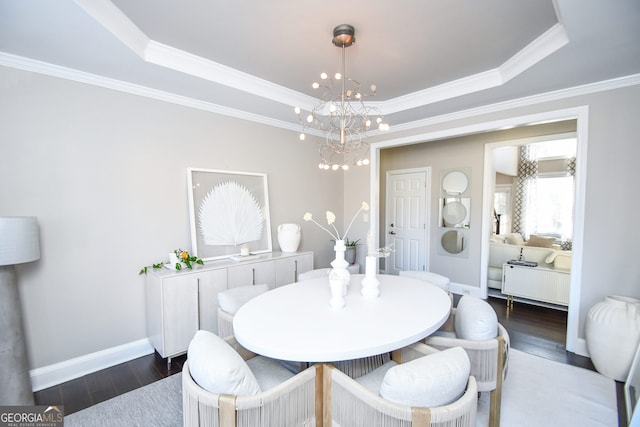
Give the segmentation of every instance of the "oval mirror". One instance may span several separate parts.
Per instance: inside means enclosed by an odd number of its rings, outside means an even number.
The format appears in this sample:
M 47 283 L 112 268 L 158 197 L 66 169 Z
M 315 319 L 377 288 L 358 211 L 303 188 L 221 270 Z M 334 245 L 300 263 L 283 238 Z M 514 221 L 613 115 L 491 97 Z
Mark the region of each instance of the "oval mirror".
M 442 235 L 441 241 L 441 245 L 443 249 L 447 252 L 451 254 L 457 254 L 461 253 L 464 249 L 464 237 L 463 233 L 455 230 L 449 230 Z
M 447 194 L 454 195 L 459 195 L 465 192 L 468 186 L 468 179 L 466 175 L 462 172 L 458 171 L 452 171 L 447 174 L 444 178 L 442 182 L 442 186 L 444 190 Z

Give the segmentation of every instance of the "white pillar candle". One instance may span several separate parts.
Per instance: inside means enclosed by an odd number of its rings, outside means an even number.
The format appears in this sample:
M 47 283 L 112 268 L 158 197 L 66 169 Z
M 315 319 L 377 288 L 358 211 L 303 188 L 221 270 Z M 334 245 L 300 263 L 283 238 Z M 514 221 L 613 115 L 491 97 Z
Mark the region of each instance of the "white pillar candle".
M 248 256 L 250 253 L 249 247 L 248 245 L 244 245 L 240 247 L 240 255 L 243 256 Z

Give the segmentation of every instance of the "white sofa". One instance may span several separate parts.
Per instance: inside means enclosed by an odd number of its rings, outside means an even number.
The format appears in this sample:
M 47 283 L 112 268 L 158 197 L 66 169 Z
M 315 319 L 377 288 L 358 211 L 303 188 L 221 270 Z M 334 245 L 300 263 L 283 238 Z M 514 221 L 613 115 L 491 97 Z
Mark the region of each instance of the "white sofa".
M 488 271 L 488 288 L 501 289 L 502 285 L 503 265 L 510 260 L 518 259 L 521 249 L 525 260 L 536 262 L 539 267 L 556 269 L 569 272 L 571 264 L 571 251 L 563 251 L 556 244 L 549 248 L 547 247 L 530 246 L 526 244 L 512 244 L 504 242 L 504 236 L 495 236 L 490 240 Z

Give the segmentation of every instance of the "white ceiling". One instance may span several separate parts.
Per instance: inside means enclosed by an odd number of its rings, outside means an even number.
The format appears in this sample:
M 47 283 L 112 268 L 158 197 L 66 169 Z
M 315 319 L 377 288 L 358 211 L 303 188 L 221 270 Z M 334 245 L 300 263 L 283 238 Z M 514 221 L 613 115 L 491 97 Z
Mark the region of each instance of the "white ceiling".
M 291 129 L 299 129 L 293 106 L 309 109 L 315 102 L 311 84 L 323 70 L 331 74 L 340 70 L 341 51 L 330 43 L 334 26 L 345 23 L 355 26 L 357 42 L 347 50 L 347 76 L 360 81 L 366 88 L 375 82 L 379 93 L 370 101 L 383 111 L 393 130 L 427 118 L 489 104 L 630 76 L 636 81 L 640 72 L 640 0 L 456 0 L 352 1 L 237 0 L 231 1 L 197 0 L 0 0 L 0 64 L 49 74 L 154 97 Z

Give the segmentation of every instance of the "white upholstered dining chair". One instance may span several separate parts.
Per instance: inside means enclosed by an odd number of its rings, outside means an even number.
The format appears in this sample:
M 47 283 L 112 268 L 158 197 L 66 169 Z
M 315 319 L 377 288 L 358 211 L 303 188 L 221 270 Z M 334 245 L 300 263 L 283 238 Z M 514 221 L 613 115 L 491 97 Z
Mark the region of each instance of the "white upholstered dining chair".
M 229 289 L 218 294 L 218 307 L 217 311 L 218 323 L 218 336 L 223 337 L 234 336 L 233 327 L 233 317 L 239 308 L 251 299 L 268 291 L 269 289 L 267 284 L 252 285 L 242 286 Z
M 428 345 L 441 350 L 453 347 L 462 347 L 467 353 L 471 362 L 471 374 L 476 378 L 478 392 L 490 392 L 490 427 L 496 427 L 500 425 L 500 420 L 502 385 L 507 373 L 510 343 L 508 332 L 497 320 L 497 316 L 494 310 L 486 301 L 466 294 L 460 300 L 456 308 L 452 309 L 453 321 L 449 321 L 445 324 L 453 325 L 453 329 L 448 331 L 441 330 L 423 340 Z
M 322 426 L 321 406 L 317 406 L 319 414 L 316 413 L 316 390 L 321 389 L 317 382 L 322 378 L 318 375 L 323 365 L 315 365 L 295 375 L 275 361 L 250 352 L 238 344 L 233 337 L 221 338 L 207 331 L 198 331 L 189 345 L 187 356 L 182 372 L 183 422 L 184 427 L 203 426 L 234 427 L 239 426 L 263 427 L 276 426 Z
M 436 273 L 424 271 L 400 270 L 399 273 L 400 276 L 411 277 L 420 280 L 428 282 L 437 286 L 443 290 L 448 293 L 450 292 L 450 279 L 447 277 Z
M 331 268 L 320 268 L 312 270 L 302 273 L 298 274 L 298 282 L 309 280 L 314 278 L 325 277 L 328 279 Z
M 355 427 L 383 426 L 388 427 L 471 427 L 475 426 L 478 399 L 475 379 L 470 374 L 470 363 L 467 355 L 461 348 L 439 351 L 420 343 L 410 346 L 394 352 L 393 360 L 372 372 L 357 379 L 353 379 L 331 365 L 324 365 L 323 380 L 323 405 L 325 425 L 337 425 Z

